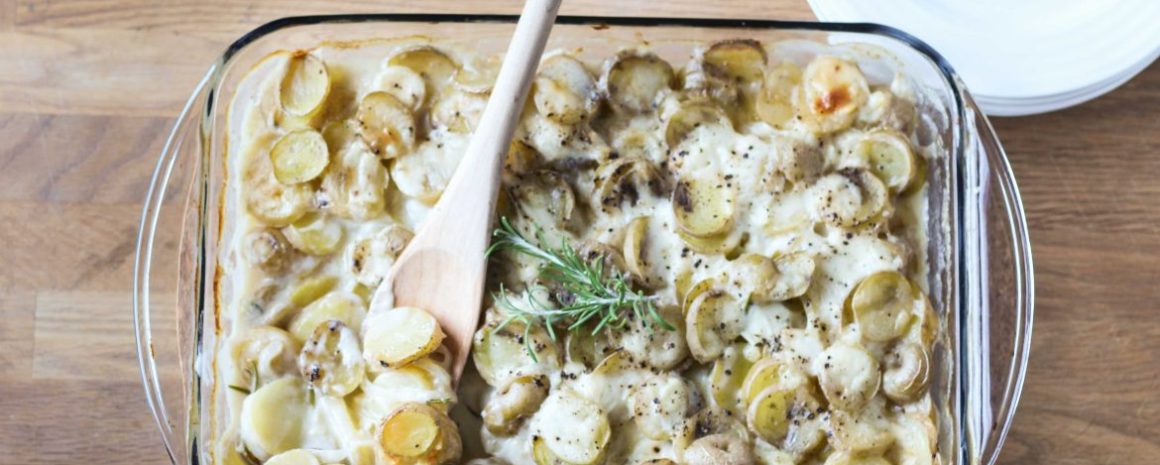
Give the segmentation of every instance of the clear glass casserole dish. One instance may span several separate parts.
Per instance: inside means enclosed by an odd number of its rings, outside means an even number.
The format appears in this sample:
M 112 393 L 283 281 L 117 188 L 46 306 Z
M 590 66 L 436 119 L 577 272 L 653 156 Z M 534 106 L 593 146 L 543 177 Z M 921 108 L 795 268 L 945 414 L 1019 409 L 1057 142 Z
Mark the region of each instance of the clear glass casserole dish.
M 832 49 L 855 57 L 871 81 L 889 81 L 897 72 L 909 77 L 923 92 L 919 100 L 920 136 L 942 147 L 945 155 L 929 166 L 928 289 L 946 334 L 935 346 L 935 373 L 931 386 L 939 419 L 938 449 L 945 464 L 994 464 L 1009 428 L 1022 387 L 1030 343 L 1033 300 L 1032 266 L 1025 219 L 1015 182 L 998 140 L 953 69 L 931 48 L 901 31 L 878 25 L 713 20 L 560 17 L 547 47 L 581 47 L 589 57 L 609 56 L 621 47 L 646 41 L 661 55 L 686 53 L 691 44 L 729 38 L 746 38 L 790 44 L 789 53 L 809 54 Z M 508 16 L 360 15 L 286 18 L 262 26 L 233 43 L 201 81 L 176 124 L 160 158 L 145 205 L 139 237 L 135 277 L 134 312 L 140 364 L 148 403 L 156 418 L 166 450 L 174 463 L 203 463 L 213 399 L 207 397 L 213 384 L 212 355 L 219 342 L 217 300 L 225 177 L 225 110 L 247 71 L 275 50 L 315 47 L 323 41 L 349 41 L 418 35 L 487 52 L 503 51 L 516 18 Z

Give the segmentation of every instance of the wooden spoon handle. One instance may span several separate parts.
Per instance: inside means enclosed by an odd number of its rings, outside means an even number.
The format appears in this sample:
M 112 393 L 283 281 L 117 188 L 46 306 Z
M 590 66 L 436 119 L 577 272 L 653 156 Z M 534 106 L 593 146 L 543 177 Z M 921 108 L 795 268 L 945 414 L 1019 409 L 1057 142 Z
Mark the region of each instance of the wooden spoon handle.
M 503 161 L 509 150 L 510 140 L 523 109 L 525 101 L 561 0 L 527 0 L 480 121 L 472 136 L 464 156 L 437 204 L 427 217 L 414 238 L 401 254 L 382 285 L 377 289 L 371 303 L 371 312 L 390 308 L 394 304 L 420 307 L 435 314 L 447 336 L 445 343 L 452 352 L 453 362 L 452 377 L 458 381 L 470 349 L 471 340 L 479 320 L 479 309 L 483 298 L 486 268 L 485 251 L 489 241 Z

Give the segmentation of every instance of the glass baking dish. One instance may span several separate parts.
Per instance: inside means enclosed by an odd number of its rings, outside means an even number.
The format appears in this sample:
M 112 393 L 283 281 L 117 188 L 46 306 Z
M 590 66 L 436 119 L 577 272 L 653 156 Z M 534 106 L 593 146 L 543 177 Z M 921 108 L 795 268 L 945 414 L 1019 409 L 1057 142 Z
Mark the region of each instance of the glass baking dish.
M 1034 295 L 1030 247 L 1022 204 L 1006 157 L 991 127 L 950 65 L 928 45 L 898 30 L 881 25 L 702 19 L 559 17 L 547 48 L 580 48 L 585 59 L 609 56 L 621 47 L 647 42 L 660 56 L 686 56 L 691 44 L 729 38 L 749 38 L 786 44 L 784 53 L 809 55 L 828 50 L 855 57 L 871 82 L 887 82 L 899 71 L 924 90 L 919 101 L 920 137 L 942 145 L 945 155 L 929 165 L 928 289 L 946 332 L 935 348 L 935 374 L 931 385 L 940 427 L 938 446 L 944 464 L 994 464 L 1019 400 L 1029 352 Z M 212 400 L 213 362 L 218 333 L 216 306 L 225 180 L 225 109 L 249 68 L 275 50 L 311 48 L 325 41 L 352 41 L 420 35 L 492 53 L 504 50 L 517 17 L 476 15 L 383 15 L 287 17 L 261 26 L 234 42 L 201 80 L 178 119 L 158 161 L 143 212 L 136 258 L 133 307 L 140 366 L 148 403 L 160 428 L 163 445 L 174 464 L 203 464 Z

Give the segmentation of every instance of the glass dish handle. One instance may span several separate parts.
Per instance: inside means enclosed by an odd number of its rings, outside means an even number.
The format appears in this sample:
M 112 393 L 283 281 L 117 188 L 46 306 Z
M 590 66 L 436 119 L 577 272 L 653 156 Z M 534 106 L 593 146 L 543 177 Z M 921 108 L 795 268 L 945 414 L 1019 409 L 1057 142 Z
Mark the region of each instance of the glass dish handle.
M 192 408 L 187 400 L 191 398 L 193 367 L 197 361 L 191 346 L 198 339 L 194 307 L 200 282 L 181 278 L 194 275 L 199 247 L 194 236 L 195 228 L 170 226 L 201 219 L 197 206 L 183 203 L 198 198 L 187 194 L 199 187 L 196 176 L 185 176 L 186 170 L 199 170 L 200 160 L 189 154 L 200 154 L 202 137 L 198 134 L 201 118 L 189 114 L 205 107 L 206 100 L 211 97 L 209 82 L 216 70 L 216 66 L 206 74 L 185 106 L 163 149 L 151 180 L 142 215 L 135 257 L 133 307 L 135 333 L 139 362 L 146 400 L 153 414 L 170 461 L 175 464 L 184 462 L 188 456 Z M 183 144 L 200 145 L 191 149 Z
M 966 259 L 960 272 L 964 273 L 966 286 L 962 289 L 961 360 L 965 368 L 961 382 L 964 442 L 967 463 L 974 465 L 993 465 L 1006 438 L 1022 391 L 1030 348 L 1034 297 L 1033 267 L 1027 225 L 1017 187 L 1005 154 L 992 128 L 968 93 L 962 92 L 965 114 L 965 156 L 960 161 L 963 231 L 961 237 Z

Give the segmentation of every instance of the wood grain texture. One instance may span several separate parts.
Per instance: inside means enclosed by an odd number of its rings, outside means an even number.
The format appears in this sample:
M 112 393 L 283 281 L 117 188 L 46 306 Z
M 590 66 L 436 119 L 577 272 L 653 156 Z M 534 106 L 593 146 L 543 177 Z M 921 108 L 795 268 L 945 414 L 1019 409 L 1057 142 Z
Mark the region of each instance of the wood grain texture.
M 0 0 L 0 464 L 162 464 L 166 461 L 138 379 L 130 316 L 132 258 L 144 191 L 173 118 L 208 65 L 235 37 L 265 22 L 286 15 L 361 12 L 518 12 L 520 2 L 505 0 L 407 2 L 402 0 Z M 1160 186 L 1160 66 L 1155 65 L 1120 89 L 1086 105 L 1049 115 L 993 121 L 1013 163 L 1028 212 L 1036 264 L 1037 306 L 1033 352 L 1023 400 L 1000 463 L 1007 465 L 1160 464 L 1160 325 L 1156 320 L 1160 296 Z M 807 19 L 813 17 L 803 0 L 745 0 L 733 2 L 568 0 L 561 14 L 687 16 Z M 175 271 L 180 204 L 168 209 L 157 266 Z M 162 272 L 156 289 L 173 289 L 175 272 Z

